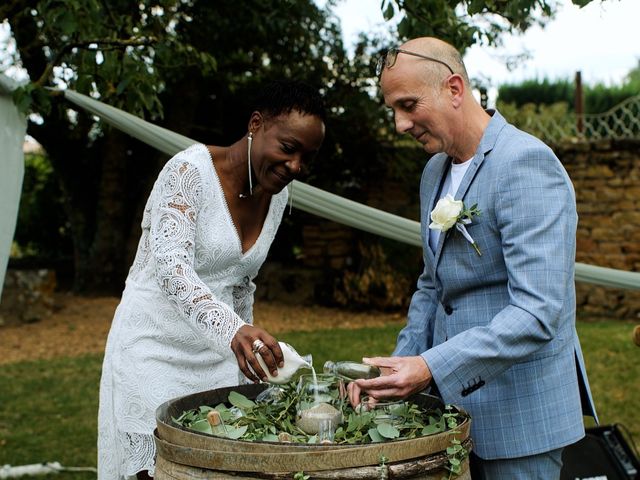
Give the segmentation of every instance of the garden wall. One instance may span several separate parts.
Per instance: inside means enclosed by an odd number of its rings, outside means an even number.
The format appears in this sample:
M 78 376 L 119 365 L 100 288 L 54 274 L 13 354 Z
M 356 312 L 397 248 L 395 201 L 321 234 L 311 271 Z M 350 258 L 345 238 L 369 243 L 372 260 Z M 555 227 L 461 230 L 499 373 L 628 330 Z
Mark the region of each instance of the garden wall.
M 598 141 L 594 142 L 564 143 L 553 148 L 567 170 L 575 186 L 579 218 L 577 237 L 577 262 L 630 271 L 640 272 L 640 141 Z M 634 319 L 640 319 L 640 291 L 601 287 L 578 282 L 577 287 L 578 313 L 583 316 Z
M 577 237 L 577 261 L 593 265 L 631 271 L 640 272 L 640 141 L 599 141 L 595 142 L 571 142 L 553 146 L 554 150 L 566 168 L 575 186 L 579 218 Z M 361 233 L 347 227 L 315 217 L 304 229 L 303 269 L 324 271 L 315 279 L 344 276 L 344 270 L 354 267 L 360 271 L 362 245 L 357 245 Z M 577 286 L 578 316 L 592 318 L 640 319 L 640 291 L 601 287 L 579 282 Z M 418 218 L 417 207 L 414 212 L 401 212 L 411 200 L 391 185 L 372 189 L 367 204 L 412 218 Z M 325 284 L 321 289 L 316 288 L 315 301 L 324 301 L 331 286 Z M 297 292 L 296 299 L 313 302 L 311 289 L 304 292 Z M 364 275 L 355 279 L 363 284 L 371 283 L 370 278 Z M 413 288 L 417 275 L 403 280 Z M 278 298 L 278 293 L 271 288 L 271 298 Z M 323 299 L 318 298 L 318 289 L 326 293 Z M 367 304 L 374 306 L 372 295 Z M 338 283 L 344 290 L 349 284 Z M 381 269 L 379 260 L 375 269 Z M 357 292 L 362 296 L 367 292 Z M 390 282 L 386 281 L 388 291 Z
M 421 266 L 419 249 L 388 241 L 384 241 L 384 249 L 374 244 L 379 238 L 323 219 L 298 213 L 298 220 L 304 225 L 300 260 L 297 266 L 266 263 L 257 280 L 257 298 L 300 304 L 318 303 L 405 309 Z M 575 186 L 579 218 L 577 237 L 577 262 L 629 271 L 640 272 L 640 141 L 599 141 L 595 142 L 564 143 L 553 148 L 565 166 Z M 52 294 L 56 281 L 50 270 L 8 269 L 0 309 L 0 323 L 36 321 L 52 309 Z M 577 283 L 578 316 L 591 318 L 640 319 L 640 289 L 635 291 Z M 410 218 L 418 218 L 418 207 L 410 202 L 418 195 L 387 180 L 370 189 L 367 204 Z

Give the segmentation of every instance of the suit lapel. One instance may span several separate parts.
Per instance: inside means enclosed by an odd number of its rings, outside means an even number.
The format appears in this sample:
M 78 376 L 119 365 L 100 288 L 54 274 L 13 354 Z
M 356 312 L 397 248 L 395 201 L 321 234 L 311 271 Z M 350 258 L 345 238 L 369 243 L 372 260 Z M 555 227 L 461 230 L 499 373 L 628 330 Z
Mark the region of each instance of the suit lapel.
M 504 117 L 497 111 L 489 110 L 488 112 L 492 117 L 481 139 L 480 143 L 472 160 L 472 162 L 464 176 L 454 196 L 455 200 L 463 200 L 470 186 L 486 157 L 493 149 L 499 135 L 506 124 Z M 454 227 L 440 235 L 438 245 L 434 257 L 434 268 L 438 268 L 437 267 L 445 241 L 449 234 L 453 234 Z
M 485 158 L 493 149 L 498 138 L 499 134 L 506 124 L 506 120 L 502 117 L 500 113 L 496 111 L 489 111 L 492 116 L 489 124 L 486 129 L 470 166 L 464 176 L 455 195 L 455 199 L 463 199 L 468 189 Z
M 442 185 L 449 166 L 449 157 L 445 155 L 438 155 L 429 160 L 434 162 L 432 180 L 426 186 L 426 191 L 431 191 L 431 194 L 425 207 L 428 209 L 424 214 L 424 221 L 425 225 L 424 238 L 425 246 L 424 246 L 426 261 L 431 263 L 430 267 L 435 269 L 434 253 L 429 245 L 429 237 L 430 231 L 428 227 L 431 221 L 430 214 L 437 202 Z

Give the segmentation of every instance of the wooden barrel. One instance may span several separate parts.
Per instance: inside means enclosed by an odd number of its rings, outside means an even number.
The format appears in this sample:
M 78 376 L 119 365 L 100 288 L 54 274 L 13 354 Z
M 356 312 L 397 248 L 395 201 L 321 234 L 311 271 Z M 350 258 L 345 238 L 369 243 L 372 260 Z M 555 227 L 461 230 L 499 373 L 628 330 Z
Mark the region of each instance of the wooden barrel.
M 439 480 L 448 473 L 445 469 L 447 462 L 446 449 L 454 438 L 460 440 L 468 451 L 472 448 L 469 436 L 470 420 L 462 421 L 457 433 L 446 432 L 419 438 L 361 445 L 305 444 L 266 442 L 251 442 L 218 437 L 189 430 L 173 422 L 172 418 L 177 417 L 185 411 L 204 405 L 214 406 L 227 400 L 230 391 L 234 390 L 253 400 L 266 386 L 262 385 L 245 385 L 207 391 L 179 398 L 165 403 L 158 408 L 156 413 L 157 427 L 155 438 L 157 450 L 155 478 L 159 480 L 216 479 L 292 479 L 296 472 L 303 472 L 312 479 L 414 479 Z M 418 395 L 411 400 L 427 408 L 444 406 L 431 403 L 438 401 L 433 397 Z M 468 459 L 462 464 L 462 472 L 457 478 L 461 480 L 469 480 Z M 388 459 L 382 467 L 380 461 L 383 456 Z

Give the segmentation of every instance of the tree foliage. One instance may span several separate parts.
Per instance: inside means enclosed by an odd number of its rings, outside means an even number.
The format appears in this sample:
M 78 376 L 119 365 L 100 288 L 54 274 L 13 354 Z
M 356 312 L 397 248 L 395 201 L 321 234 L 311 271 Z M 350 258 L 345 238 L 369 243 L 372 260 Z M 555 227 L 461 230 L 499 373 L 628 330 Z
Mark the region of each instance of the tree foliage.
M 560 103 L 565 104 L 565 109 L 570 112 L 575 112 L 575 95 L 576 89 L 574 81 L 567 79 L 552 80 L 546 78 L 542 79 L 529 79 L 517 84 L 505 84 L 500 86 L 498 90 L 498 101 L 502 104 L 512 104 L 516 109 L 529 104 L 549 106 Z M 602 83 L 591 84 L 583 84 L 583 113 L 604 113 L 627 99 L 640 94 L 640 78 L 637 73 L 640 69 L 637 67 L 629 72 L 621 84 L 613 85 L 606 85 Z
M 69 225 L 63 213 L 61 193 L 59 187 L 53 175 L 52 167 L 47 157 L 41 153 L 30 153 L 25 155 L 25 171 L 16 232 L 14 237 L 19 249 L 18 255 L 22 258 L 37 255 L 47 258 L 54 263 L 70 253 Z M 41 208 L 47 204 L 49 208 Z
M 0 18 L 8 22 L 17 46 L 17 61 L 28 73 L 30 81 L 16 92 L 15 101 L 22 109 L 39 113 L 41 121 L 31 121 L 28 132 L 45 147 L 61 197 L 47 204 L 52 208 L 60 202 L 72 240 L 76 290 L 118 293 L 136 247 L 142 208 L 156 175 L 166 158 L 122 133 L 109 128 L 98 119 L 75 110 L 48 87 L 70 88 L 158 123 L 204 143 L 224 145 L 235 141 L 246 129 L 251 94 L 266 80 L 277 78 L 298 78 L 323 88 L 330 108 L 326 142 L 307 181 L 357 200 L 367 201 L 366 194 L 390 179 L 404 182 L 408 189 L 416 189 L 424 158 L 421 150 L 398 141 L 388 114 L 378 99 L 372 63 L 382 46 L 378 39 L 362 36 L 354 58 L 349 58 L 342 43 L 339 23 L 329 10 L 321 10 L 313 0 L 268 0 L 239 2 L 228 0 L 138 0 L 134 3 L 124 0 L 9 0 L 0 5 Z M 382 7 L 387 18 L 397 11 L 404 15 L 397 32 L 400 39 L 416 35 L 437 35 L 463 48 L 480 41 L 496 42 L 501 32 L 524 28 L 554 12 L 552 0 L 464 0 L 383 0 Z M 297 241 L 301 234 L 286 219 L 278 241 Z M 415 218 L 415 204 L 394 212 Z M 281 251 L 292 251 L 289 244 Z
M 41 113 L 44 122 L 31 122 L 29 131 L 46 149 L 61 187 L 65 212 L 72 231 L 76 272 L 75 285 L 78 290 L 118 292 L 136 246 L 142 207 L 154 178 L 166 158 L 82 112 L 74 112 L 64 100 L 50 94 L 44 87 L 62 85 L 124 109 L 153 119 L 170 129 L 205 143 L 230 144 L 246 131 L 251 96 L 264 81 L 275 78 L 298 78 L 323 88 L 333 111 L 330 122 L 345 128 L 329 128 L 333 132 L 312 175 L 319 184 L 329 185 L 331 177 L 337 184 L 336 192 L 349 187 L 349 182 L 360 183 L 356 168 L 344 174 L 345 154 L 350 155 L 350 165 L 380 166 L 374 148 L 378 135 L 376 130 L 367 128 L 380 106 L 378 100 L 364 93 L 360 78 L 369 77 L 367 62 L 350 62 L 342 45 L 338 21 L 311 1 L 264 1 L 239 9 L 236 1 L 225 0 L 215 1 L 138 2 L 138 9 L 131 14 L 130 2 L 99 2 L 95 0 L 73 0 L 66 2 L 43 0 L 39 2 L 18 1 L 2 7 L 1 14 L 8 15 L 22 63 L 32 80 L 15 97 L 20 105 Z M 353 121 L 362 136 L 348 136 L 347 121 Z M 362 115 L 348 108 L 348 102 L 359 97 Z M 353 148 L 355 142 L 367 148 Z
M 0 17 L 9 17 L 19 47 L 20 57 L 32 80 L 24 89 L 16 92 L 18 104 L 46 114 L 50 112 L 49 95 L 42 95 L 41 89 L 51 86 L 65 86 L 96 97 L 119 108 L 126 107 L 128 111 L 137 115 L 162 116 L 162 105 L 157 96 L 172 69 L 196 65 L 206 74 L 215 70 L 215 59 L 206 53 L 197 51 L 177 36 L 173 26 L 187 20 L 180 1 L 170 0 L 131 3 L 124 0 L 106 2 L 97 0 L 42 0 L 38 1 L 14 1 L 0 8 Z
M 446 40 L 462 50 L 475 44 L 499 45 L 505 34 L 525 31 L 530 27 L 537 24 L 543 25 L 556 14 L 559 0 L 382 0 L 382 9 L 384 17 L 388 20 L 397 15 L 401 17 L 398 27 L 398 34 L 401 39 L 423 36 L 434 36 Z M 583 7 L 593 0 L 572 0 L 573 4 Z
M 554 81 L 544 77 L 542 80 L 535 79 L 531 79 L 515 84 L 504 84 L 499 87 L 498 91 L 499 101 L 506 103 L 512 103 L 517 106 L 521 106 L 530 103 L 545 105 L 550 105 L 560 102 L 564 102 L 568 105 L 573 105 L 575 90 L 575 85 L 573 81 L 568 79 L 558 80 Z

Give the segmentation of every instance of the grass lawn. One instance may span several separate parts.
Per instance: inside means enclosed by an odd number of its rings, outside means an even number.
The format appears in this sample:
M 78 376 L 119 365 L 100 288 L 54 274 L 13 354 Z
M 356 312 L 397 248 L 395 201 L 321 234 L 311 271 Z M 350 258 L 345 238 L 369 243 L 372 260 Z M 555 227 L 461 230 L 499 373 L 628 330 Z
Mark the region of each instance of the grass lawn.
M 0 465 L 21 465 L 57 461 L 66 466 L 96 466 L 96 423 L 101 356 L 92 355 L 78 358 L 64 358 L 51 361 L 23 362 L 0 366 Z M 615 321 L 580 322 L 578 326 L 592 389 L 602 424 L 621 423 L 627 426 L 638 444 L 640 439 L 640 350 L 632 343 L 630 335 L 632 324 Z M 291 332 L 280 335 L 280 339 L 294 345 L 299 352 L 313 354 L 315 368 L 320 369 L 326 360 L 359 359 L 363 356 L 384 355 L 391 353 L 398 330 L 398 325 L 350 330 L 335 329 L 310 332 Z M 82 479 L 95 479 L 94 473 L 67 473 L 65 478 Z M 39 478 L 61 479 L 60 475 Z

